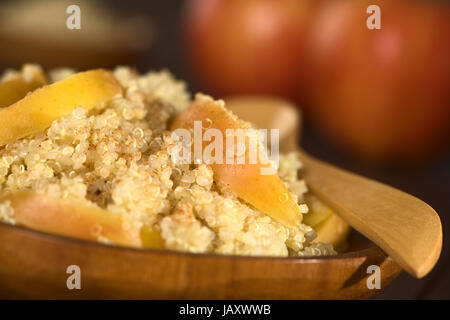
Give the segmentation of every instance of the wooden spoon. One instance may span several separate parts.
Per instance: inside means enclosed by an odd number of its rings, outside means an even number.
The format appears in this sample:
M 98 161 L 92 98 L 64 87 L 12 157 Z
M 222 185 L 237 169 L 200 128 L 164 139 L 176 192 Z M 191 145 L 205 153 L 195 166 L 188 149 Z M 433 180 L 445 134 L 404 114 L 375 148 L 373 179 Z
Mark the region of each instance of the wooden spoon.
M 420 199 L 394 188 L 335 167 L 313 158 L 299 149 L 299 154 L 305 168 L 303 174 L 310 190 L 322 201 L 333 209 L 340 216 L 355 229 L 374 242 L 396 261 L 405 271 L 418 278 L 425 276 L 435 265 L 440 255 L 442 244 L 442 226 L 438 215 L 432 208 Z M 280 128 L 280 140 L 291 141 L 297 141 L 286 137 L 292 136 L 297 137 L 297 128 L 290 126 L 292 115 L 297 108 L 285 100 L 262 97 L 237 97 L 227 99 L 227 106 L 246 121 L 246 114 L 253 114 L 252 120 L 258 127 L 270 129 L 275 128 Z M 259 118 L 255 119 L 256 114 Z

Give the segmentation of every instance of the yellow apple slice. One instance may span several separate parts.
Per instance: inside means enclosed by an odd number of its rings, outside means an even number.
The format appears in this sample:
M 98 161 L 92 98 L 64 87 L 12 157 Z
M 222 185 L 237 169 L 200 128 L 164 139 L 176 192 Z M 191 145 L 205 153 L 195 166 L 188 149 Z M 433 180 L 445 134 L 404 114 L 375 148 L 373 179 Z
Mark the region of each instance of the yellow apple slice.
M 194 121 L 202 121 L 205 128 L 218 129 L 222 134 L 223 139 L 222 143 L 223 147 L 223 163 L 215 163 L 211 164 L 215 178 L 230 187 L 236 194 L 240 198 L 264 213 L 286 226 L 297 226 L 302 220 L 302 214 L 297 204 L 275 171 L 271 174 L 263 174 L 261 169 L 270 167 L 270 165 L 262 162 L 259 157 L 257 163 L 251 163 L 249 155 L 249 142 L 247 138 L 245 141 L 245 161 L 242 165 L 238 163 L 237 158 L 244 156 L 236 152 L 232 164 L 227 164 L 226 161 L 227 156 L 226 151 L 226 129 L 247 129 L 249 124 L 239 119 L 229 110 L 219 103 L 207 96 L 198 94 L 194 102 L 175 119 L 171 127 L 172 130 L 180 128 L 193 130 L 194 126 Z M 202 151 L 209 143 L 203 142 Z
M 71 113 L 76 107 L 80 106 L 88 110 L 93 108 L 102 103 L 112 99 L 116 96 L 122 93 L 122 88 L 112 74 L 106 70 L 98 69 L 79 73 L 55 83 L 36 90 L 22 99 L 0 111 L 0 146 L 24 137 L 41 132 L 50 126 L 53 121 Z
M 145 248 L 160 249 L 164 248 L 164 240 L 163 240 L 159 231 L 149 226 L 143 226 L 140 234 L 142 242 L 142 246 Z
M 349 231 L 349 227 L 347 223 L 333 212 L 333 210 L 324 204 L 315 196 L 309 193 L 305 195 L 305 201 L 309 208 L 309 212 L 304 215 L 303 223 L 304 223 L 310 226 L 315 230 L 317 237 L 314 241 L 319 242 L 329 243 L 336 247 L 344 241 Z
M 47 83 L 45 76 L 40 69 L 36 69 L 28 76 L 21 74 L 9 80 L 0 83 L 0 108 L 6 107 L 16 102 L 26 96 L 30 92 L 35 90 L 43 86 Z
M 95 241 L 104 239 L 116 244 L 140 247 L 143 245 L 140 236 L 141 224 L 135 223 L 124 223 L 123 216 L 107 211 L 95 206 L 91 206 L 81 202 L 73 200 L 64 200 L 43 195 L 28 191 L 18 191 L 1 197 L 1 202 L 10 200 L 14 213 L 12 217 L 18 225 L 22 225 L 37 230 L 54 234 Z
M 321 202 L 312 194 L 309 193 L 305 195 L 305 201 L 309 209 L 308 213 L 304 215 L 303 219 L 303 223 L 304 223 L 314 228 L 314 227 L 318 225 L 330 217 L 334 214 L 332 210 L 327 206 Z
M 317 237 L 313 242 L 319 242 L 332 244 L 335 247 L 339 246 L 346 238 L 350 229 L 349 225 L 341 218 L 337 214 L 333 214 L 318 225 L 314 227 Z

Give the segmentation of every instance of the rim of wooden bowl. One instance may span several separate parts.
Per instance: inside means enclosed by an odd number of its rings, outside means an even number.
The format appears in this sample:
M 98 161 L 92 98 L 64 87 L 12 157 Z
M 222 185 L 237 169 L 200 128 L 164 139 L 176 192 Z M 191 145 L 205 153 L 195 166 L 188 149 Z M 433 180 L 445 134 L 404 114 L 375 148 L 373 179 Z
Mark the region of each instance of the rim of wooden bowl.
M 106 248 L 119 251 L 133 251 L 133 252 L 158 254 L 167 255 L 177 255 L 183 257 L 199 257 L 225 259 L 264 260 L 270 260 L 274 261 L 279 260 L 299 260 L 306 261 L 310 263 L 314 263 L 318 261 L 331 260 L 340 260 L 367 256 L 375 250 L 380 252 L 386 255 L 380 248 L 373 244 L 373 245 L 366 248 L 340 253 L 336 255 L 328 256 L 282 257 L 278 256 L 261 256 L 239 255 L 212 253 L 196 253 L 167 249 L 143 248 L 139 248 L 128 246 L 117 245 L 115 244 L 111 245 L 98 242 L 45 232 L 18 225 L 13 225 L 0 221 L 0 232 L 2 228 L 14 232 L 19 232 L 25 235 L 37 238 L 42 238 L 55 242 L 60 242 L 76 244 L 96 248 Z

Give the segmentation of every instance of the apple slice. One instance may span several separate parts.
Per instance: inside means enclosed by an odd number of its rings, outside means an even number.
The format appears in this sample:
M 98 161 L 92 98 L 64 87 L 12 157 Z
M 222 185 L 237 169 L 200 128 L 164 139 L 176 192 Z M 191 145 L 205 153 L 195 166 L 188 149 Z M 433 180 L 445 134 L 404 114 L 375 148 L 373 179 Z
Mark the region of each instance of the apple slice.
M 350 229 L 349 225 L 341 218 L 337 214 L 333 214 L 318 225 L 314 227 L 317 236 L 314 242 L 320 242 L 332 244 L 335 247 L 339 246 L 346 238 Z
M 81 106 L 88 110 L 93 108 L 101 103 L 112 99 L 116 96 L 122 94 L 122 89 L 118 82 L 112 74 L 106 70 L 98 69 L 79 73 L 63 80 L 36 90 L 34 92 L 6 108 L 0 110 L 0 146 L 7 144 L 16 140 L 42 131 L 49 127 L 53 121 L 71 113 L 76 107 Z
M 332 210 L 321 202 L 312 194 L 309 193 L 305 195 L 305 201 L 309 209 L 308 213 L 304 215 L 303 220 L 304 223 L 314 228 L 314 227 L 318 225 L 330 217 L 334 214 Z
M 302 214 L 297 204 L 275 171 L 271 174 L 261 174 L 262 170 L 271 166 L 263 162 L 259 156 L 256 162 L 251 163 L 249 153 L 249 140 L 245 139 L 245 163 L 238 164 L 238 157 L 242 158 L 244 155 L 235 151 L 233 164 L 227 164 L 226 129 L 249 129 L 249 124 L 239 119 L 229 110 L 219 103 L 207 96 L 199 94 L 189 107 L 176 117 L 170 130 L 181 128 L 194 130 L 194 121 L 202 121 L 204 128 L 218 129 L 222 134 L 223 162 L 210 164 L 216 179 L 229 186 L 236 194 L 240 198 L 284 225 L 290 227 L 298 225 L 302 220 Z M 209 143 L 203 142 L 202 147 L 202 152 Z M 258 143 L 258 152 L 261 147 Z
M 329 243 L 336 247 L 344 241 L 349 231 L 349 225 L 342 219 L 333 212 L 333 210 L 321 202 L 317 197 L 310 193 L 305 195 L 305 201 L 309 208 L 309 212 L 305 215 L 302 222 L 310 226 L 315 230 L 317 237 L 313 242 L 320 242 Z
M 26 96 L 28 92 L 33 91 L 47 84 L 46 78 L 40 69 L 33 69 L 29 77 L 21 74 L 11 79 L 0 83 L 0 108 L 6 107 L 16 102 Z
M 164 248 L 164 240 L 163 240 L 159 231 L 149 226 L 142 226 L 140 235 L 142 242 L 142 246 L 145 248 L 160 249 Z
M 125 223 L 122 216 L 102 209 L 98 207 L 88 205 L 79 201 L 71 200 L 64 200 L 43 195 L 28 191 L 18 191 L 3 196 L 0 201 L 3 202 L 9 200 L 14 211 L 13 218 L 18 225 L 22 225 L 37 230 L 54 234 L 73 237 L 93 241 L 97 241 L 103 238 L 108 240 L 116 244 L 141 247 L 142 243 L 140 235 L 141 223 Z

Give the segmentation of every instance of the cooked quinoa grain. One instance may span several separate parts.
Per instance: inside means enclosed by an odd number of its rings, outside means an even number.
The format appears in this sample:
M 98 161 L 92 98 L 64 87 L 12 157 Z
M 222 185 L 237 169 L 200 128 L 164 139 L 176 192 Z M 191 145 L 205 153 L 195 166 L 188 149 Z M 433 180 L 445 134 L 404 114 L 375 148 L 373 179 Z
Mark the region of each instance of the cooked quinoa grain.
M 91 205 L 96 205 L 113 213 L 123 215 L 125 221 L 142 224 L 159 231 L 166 248 L 199 253 L 211 252 L 225 254 L 279 256 L 316 256 L 336 253 L 331 246 L 319 243 L 312 243 L 315 237 L 314 229 L 302 223 L 296 228 L 287 228 L 238 199 L 228 187 L 214 181 L 212 168 L 205 164 L 196 165 L 176 164 L 171 157 L 171 152 L 175 145 L 168 127 L 170 120 L 190 103 L 190 97 L 183 82 L 177 81 L 167 71 L 153 72 L 140 76 L 130 68 L 120 67 L 115 69 L 114 75 L 124 88 L 124 94 L 89 111 L 78 106 L 71 114 L 53 122 L 45 132 L 19 140 L 0 148 L 0 191 L 33 190 L 41 194 L 67 199 L 76 199 Z M 279 175 L 297 201 L 303 214 L 309 211 L 303 199 L 308 187 L 297 175 L 302 166 L 294 152 L 280 157 Z M 13 208 L 5 200 L 0 206 L 0 220 L 14 224 Z M 68 69 L 50 71 L 50 81 L 62 80 L 74 72 Z

